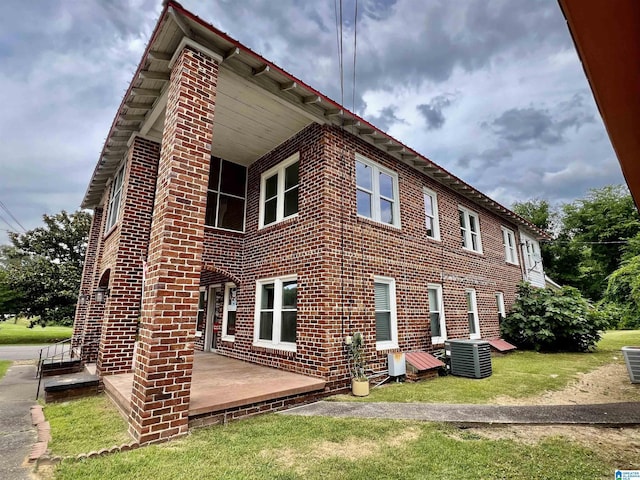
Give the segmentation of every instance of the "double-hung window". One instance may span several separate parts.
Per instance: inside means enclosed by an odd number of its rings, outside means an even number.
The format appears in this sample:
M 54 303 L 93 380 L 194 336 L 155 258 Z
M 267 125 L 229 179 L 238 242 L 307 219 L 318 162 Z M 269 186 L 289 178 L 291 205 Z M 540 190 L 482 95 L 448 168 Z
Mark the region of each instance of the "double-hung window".
M 517 250 L 516 246 L 515 235 L 513 231 L 502 226 L 503 242 L 505 253 L 506 262 L 517 265 L 519 263 L 518 260 Z
M 222 325 L 222 340 L 227 341 L 235 341 L 236 322 L 237 302 L 237 288 L 235 284 L 231 282 L 225 283 L 224 298 L 223 320 Z
M 434 344 L 438 344 L 443 343 L 446 339 L 446 327 L 444 313 L 442 291 L 442 286 L 438 284 L 429 284 L 428 287 L 429 314 L 430 318 L 430 326 L 432 342 Z
M 480 339 L 480 330 L 478 314 L 476 295 L 475 289 L 467 289 L 465 292 L 467 307 L 467 311 L 469 330 L 471 339 Z
M 376 346 L 377 350 L 389 349 L 398 347 L 396 306 L 395 279 L 384 277 L 374 277 L 374 284 L 375 310 L 376 332 Z
M 437 196 L 435 192 L 426 188 L 423 189 L 425 209 L 426 231 L 428 237 L 436 240 L 440 240 L 439 222 L 438 213 Z
M 273 279 L 257 281 L 256 308 L 254 339 L 254 345 L 289 351 L 296 351 L 297 303 L 297 276 L 289 276 Z
M 480 232 L 479 218 L 477 214 L 459 205 L 460 228 L 463 248 L 476 252 L 482 253 L 482 246 Z
M 503 321 L 506 315 L 505 305 L 504 300 L 504 294 L 501 292 L 496 292 L 495 297 L 496 297 L 496 301 L 498 314 L 498 320 L 499 324 Z
M 125 168 L 122 167 L 115 176 L 113 182 L 108 206 L 107 221 L 105 227 L 105 232 L 108 232 L 116 224 L 118 220 L 122 194 L 124 172 Z
M 398 175 L 396 173 L 377 164 L 359 155 L 356 155 L 356 198 L 358 215 L 382 223 L 400 227 Z
M 244 227 L 246 195 L 246 167 L 215 157 L 211 157 L 205 225 L 227 230 L 238 231 L 243 231 Z
M 287 159 L 261 175 L 260 228 L 276 223 L 288 218 L 296 216 L 298 212 L 299 180 L 299 154 L 297 153 Z

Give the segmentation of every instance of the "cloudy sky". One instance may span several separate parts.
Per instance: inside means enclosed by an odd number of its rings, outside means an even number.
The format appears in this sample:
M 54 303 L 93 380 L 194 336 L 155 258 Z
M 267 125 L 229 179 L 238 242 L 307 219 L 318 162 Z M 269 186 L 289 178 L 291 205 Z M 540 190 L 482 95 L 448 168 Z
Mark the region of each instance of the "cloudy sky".
M 505 205 L 533 198 L 544 198 L 559 204 L 579 198 L 590 188 L 624 181 L 556 0 L 358 0 L 355 93 L 353 87 L 354 0 L 345 0 L 343 17 L 344 55 L 344 105 Z M 0 244 L 7 242 L 6 230 L 20 228 L 15 219 L 28 230 L 41 224 L 41 214 L 78 209 L 115 112 L 135 70 L 161 10 L 161 0 L 4 0 L 0 24 L 0 201 L 15 217 L 0 208 Z M 341 100 L 334 0 L 182 0 L 183 6 L 335 100 Z

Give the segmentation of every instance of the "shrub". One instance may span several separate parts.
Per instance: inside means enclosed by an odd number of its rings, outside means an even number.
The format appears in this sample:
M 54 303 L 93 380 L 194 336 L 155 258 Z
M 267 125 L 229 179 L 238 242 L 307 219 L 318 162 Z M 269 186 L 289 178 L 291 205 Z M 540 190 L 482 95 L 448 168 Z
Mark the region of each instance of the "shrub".
M 625 261 L 622 266 L 611 274 L 608 280 L 608 285 L 603 300 L 608 310 L 616 312 L 616 321 L 612 326 L 622 329 L 635 329 L 640 328 L 640 255 L 632 257 Z
M 565 287 L 556 291 L 535 288 L 527 283 L 518 285 L 518 295 L 512 309 L 502 323 L 501 330 L 504 337 L 521 348 L 548 351 L 570 351 L 585 352 L 591 350 L 599 340 L 601 331 L 607 326 L 607 316 L 591 307 L 575 288 Z

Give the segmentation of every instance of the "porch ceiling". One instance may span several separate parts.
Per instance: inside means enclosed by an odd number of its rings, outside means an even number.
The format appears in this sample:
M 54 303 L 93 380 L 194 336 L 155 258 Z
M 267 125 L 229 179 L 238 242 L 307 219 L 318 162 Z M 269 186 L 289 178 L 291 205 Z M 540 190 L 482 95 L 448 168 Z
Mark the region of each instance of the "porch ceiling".
M 82 208 L 94 208 L 99 205 L 104 191 L 120 164 L 134 135 L 141 135 L 157 141 L 161 140 L 171 61 L 185 42 L 205 48 L 221 59 L 218 80 L 212 153 L 225 159 L 248 165 L 311 123 L 331 124 L 342 128 L 469 199 L 532 233 L 538 238 L 548 238 L 547 234 L 444 169 L 304 83 L 181 7 L 178 3 L 168 1 L 139 66 L 114 120 L 82 204 Z

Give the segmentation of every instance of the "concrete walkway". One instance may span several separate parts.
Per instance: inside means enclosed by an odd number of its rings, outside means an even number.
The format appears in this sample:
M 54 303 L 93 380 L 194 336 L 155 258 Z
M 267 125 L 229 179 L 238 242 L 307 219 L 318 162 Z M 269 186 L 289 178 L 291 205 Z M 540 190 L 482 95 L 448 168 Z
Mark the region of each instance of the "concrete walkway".
M 455 404 L 399 403 L 328 402 L 321 401 L 315 403 L 294 408 L 280 414 L 284 415 L 373 418 L 400 419 L 452 423 L 464 425 L 585 425 L 616 427 L 640 425 L 640 404 L 635 402 L 587 405 L 562 405 L 514 406 Z
M 35 379 L 36 367 L 32 364 L 13 363 L 0 383 L 0 480 L 27 480 L 32 478 L 29 474 L 30 467 L 26 466 L 25 462 L 31 448 L 36 440 L 36 432 L 31 423 L 30 407 L 35 404 L 35 395 L 37 383 Z

